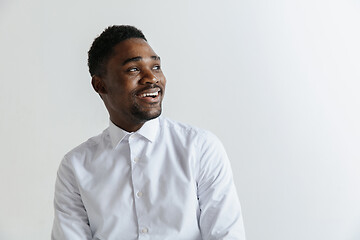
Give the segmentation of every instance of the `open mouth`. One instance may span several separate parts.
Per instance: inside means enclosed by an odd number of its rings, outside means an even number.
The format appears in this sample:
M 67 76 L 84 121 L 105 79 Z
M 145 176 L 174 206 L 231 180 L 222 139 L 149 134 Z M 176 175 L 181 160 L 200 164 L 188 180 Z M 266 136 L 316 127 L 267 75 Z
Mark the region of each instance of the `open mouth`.
M 160 97 L 161 91 L 162 90 L 158 87 L 154 87 L 156 88 L 153 88 L 142 91 L 136 95 L 137 97 L 146 102 L 150 103 L 154 103 L 158 102 Z
M 139 95 L 138 96 L 142 98 L 146 97 L 150 97 L 155 98 L 158 96 L 160 91 L 155 91 L 157 92 L 143 93 Z

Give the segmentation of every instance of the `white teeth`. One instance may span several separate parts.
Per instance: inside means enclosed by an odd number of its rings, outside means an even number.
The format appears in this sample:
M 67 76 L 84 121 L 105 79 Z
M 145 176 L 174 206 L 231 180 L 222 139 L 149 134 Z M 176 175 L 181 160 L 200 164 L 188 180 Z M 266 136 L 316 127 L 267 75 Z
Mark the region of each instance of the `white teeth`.
M 145 93 L 140 95 L 140 97 L 154 97 L 158 95 L 158 92 L 153 92 L 155 93 Z

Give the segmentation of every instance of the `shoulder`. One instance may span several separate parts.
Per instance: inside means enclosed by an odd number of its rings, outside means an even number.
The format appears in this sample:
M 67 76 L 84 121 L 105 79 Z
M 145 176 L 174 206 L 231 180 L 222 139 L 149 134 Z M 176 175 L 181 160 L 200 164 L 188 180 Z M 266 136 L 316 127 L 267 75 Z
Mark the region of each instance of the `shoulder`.
M 211 131 L 204 129 L 188 124 L 180 122 L 164 117 L 160 117 L 160 125 L 163 132 L 168 134 L 175 135 L 182 137 L 183 137 L 189 140 L 193 140 L 196 144 L 200 146 L 207 145 L 216 145 L 221 144 L 220 140 L 218 139 L 216 135 L 211 132 Z
M 109 145 L 109 139 L 108 128 L 101 133 L 95 136 L 90 138 L 86 141 L 77 146 L 64 155 L 64 161 L 69 161 L 74 162 L 72 161 L 82 162 L 89 158 L 95 156 L 97 152 L 101 151 L 107 146 L 105 145 Z
M 169 131 L 180 134 L 191 135 L 205 135 L 209 132 L 208 131 L 189 124 L 184 123 L 177 121 L 164 117 L 160 117 L 160 124 L 163 131 Z

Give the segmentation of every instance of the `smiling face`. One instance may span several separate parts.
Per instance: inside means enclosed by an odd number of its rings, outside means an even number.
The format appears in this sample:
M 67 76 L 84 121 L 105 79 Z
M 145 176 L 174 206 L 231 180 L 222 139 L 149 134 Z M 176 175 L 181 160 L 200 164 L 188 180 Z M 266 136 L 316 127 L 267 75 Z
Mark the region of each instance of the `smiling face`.
M 131 38 L 118 43 L 113 50 L 113 54 L 108 61 L 106 67 L 106 72 L 104 76 L 93 76 L 92 80 L 92 84 L 94 88 L 101 96 L 109 113 L 112 122 L 124 130 L 131 132 L 138 130 L 146 121 L 158 117 L 161 113 L 162 108 L 161 104 L 163 99 L 165 89 L 166 81 L 160 66 L 160 59 L 145 40 L 138 38 Z

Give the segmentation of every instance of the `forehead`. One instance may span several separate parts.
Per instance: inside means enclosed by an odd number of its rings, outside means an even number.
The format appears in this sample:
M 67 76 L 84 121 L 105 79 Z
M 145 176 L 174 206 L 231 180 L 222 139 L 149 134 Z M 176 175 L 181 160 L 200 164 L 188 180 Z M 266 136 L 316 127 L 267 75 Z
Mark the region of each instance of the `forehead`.
M 157 56 L 157 55 L 153 50 L 149 44 L 144 40 L 139 38 L 131 38 L 118 43 L 114 48 L 114 53 L 112 58 L 115 58 L 119 60 L 125 60 L 129 58 L 137 57 L 148 58 L 153 56 Z

